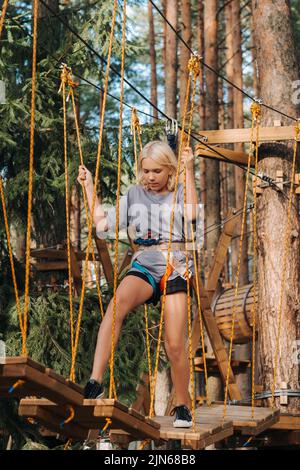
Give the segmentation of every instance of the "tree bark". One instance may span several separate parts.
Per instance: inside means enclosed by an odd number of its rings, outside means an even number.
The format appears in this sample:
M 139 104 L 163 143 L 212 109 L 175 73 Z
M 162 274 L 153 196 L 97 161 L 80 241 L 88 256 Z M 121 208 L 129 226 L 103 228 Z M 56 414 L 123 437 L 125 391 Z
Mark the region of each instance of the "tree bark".
M 187 47 L 180 40 L 180 54 L 179 58 L 180 72 L 180 116 L 182 119 L 184 108 L 188 79 L 189 72 L 188 71 L 188 62 L 190 58 L 190 53 Z M 184 41 L 191 47 L 191 7 L 190 0 L 181 0 L 181 35 Z
M 151 101 L 157 108 L 157 86 L 156 63 L 155 39 L 154 19 L 153 18 L 153 9 L 152 4 L 148 1 L 148 8 L 149 30 L 149 48 L 150 54 L 151 76 Z M 154 108 L 152 108 L 152 112 L 154 116 L 154 120 L 158 118 L 158 111 Z
M 176 107 L 177 85 L 177 37 L 172 29 L 167 25 L 166 34 L 166 62 L 165 85 L 165 113 L 170 117 L 176 119 L 177 114 Z M 178 13 L 178 7 L 177 0 L 166 0 L 166 17 L 175 29 L 177 29 Z
M 204 57 L 204 7 L 203 0 L 198 0 L 197 20 L 198 34 L 197 32 L 198 52 L 200 57 Z M 199 78 L 200 90 L 199 114 L 200 123 L 199 124 L 200 130 L 205 128 L 205 100 L 204 77 L 204 67 L 201 62 L 200 69 L 200 74 Z
M 207 227 L 220 223 L 220 188 L 219 163 L 215 161 L 206 161 L 206 221 Z M 206 63 L 216 71 L 218 68 L 217 31 L 218 30 L 217 15 L 217 8 L 218 4 L 217 0 L 211 0 L 205 3 L 205 50 L 206 54 L 205 59 Z M 216 74 L 206 68 L 206 129 L 218 129 L 218 80 Z M 210 233 L 207 239 L 207 251 L 208 263 L 210 264 L 213 258 L 214 252 L 218 242 L 221 230 L 217 228 Z
M 286 382 L 289 389 L 299 389 L 299 363 L 294 356 L 294 350 L 297 338 L 297 320 L 299 321 L 300 300 L 299 289 L 300 257 L 300 226 L 296 208 L 292 207 L 292 217 L 288 248 L 282 311 L 281 329 L 279 329 L 279 303 L 282 277 L 283 273 L 284 239 L 287 223 L 287 198 L 269 187 L 259 196 L 257 208 L 258 264 L 259 283 L 258 300 L 259 330 L 259 351 L 258 364 L 259 380 L 264 390 L 272 389 L 275 360 L 275 347 L 277 336 L 280 340 L 280 350 L 275 388 L 281 388 L 281 382 Z M 295 117 L 299 116 L 299 106 L 293 100 L 293 81 L 299 79 L 289 5 L 286 0 L 267 0 L 263 2 L 252 0 L 253 9 L 255 42 L 257 49 L 257 62 L 261 97 L 265 103 Z M 260 145 L 259 170 L 275 179 L 277 170 L 283 170 L 284 180 L 290 180 L 291 168 L 292 144 L 282 143 L 270 143 Z M 269 109 L 263 108 L 262 126 L 272 126 L 274 119 L 278 119 L 278 114 Z M 300 398 L 289 398 L 289 404 L 283 408 L 287 412 L 299 411 Z M 282 125 L 291 124 L 288 119 L 282 117 Z
M 206 195 L 205 216 L 206 228 L 217 225 L 212 232 L 211 230 L 206 239 L 206 252 L 205 261 L 208 267 L 211 265 L 216 247 L 220 236 L 220 231 L 219 227 L 220 221 L 220 213 L 221 209 L 220 204 L 220 185 L 219 162 L 206 160 L 205 165 L 206 175 Z M 205 62 L 216 71 L 218 68 L 218 58 L 217 35 L 218 29 L 217 14 L 218 0 L 205 1 L 204 18 L 205 58 Z M 218 129 L 218 80 L 217 75 L 206 68 L 206 129 Z M 210 396 L 212 400 L 218 400 L 222 399 L 222 383 L 220 377 L 210 376 L 208 382 L 208 387 L 210 391 Z M 212 348 L 210 343 L 207 339 L 207 354 L 212 353 Z M 208 270 L 204 270 L 207 276 Z
M 232 22 L 233 28 L 232 32 L 233 50 L 233 68 L 234 82 L 239 88 L 243 89 L 242 50 L 241 46 L 242 42 L 241 26 L 240 9 L 240 0 L 232 0 Z M 241 92 L 234 88 L 233 93 L 233 102 L 234 128 L 244 128 L 243 103 L 243 95 Z M 245 187 L 245 173 L 241 168 L 235 167 L 235 193 L 236 209 L 243 208 Z M 243 240 L 241 257 L 240 274 L 239 281 L 241 286 L 249 282 L 248 275 L 248 261 L 247 236 L 245 235 Z M 232 258 L 233 272 L 235 273 L 237 268 L 239 252 L 239 237 L 233 243 L 233 260 Z M 244 145 L 239 143 L 234 145 L 234 149 L 239 152 L 244 151 Z M 237 224 L 239 234 L 242 223 L 242 217 L 241 215 Z M 245 234 L 247 234 L 247 228 L 245 228 Z

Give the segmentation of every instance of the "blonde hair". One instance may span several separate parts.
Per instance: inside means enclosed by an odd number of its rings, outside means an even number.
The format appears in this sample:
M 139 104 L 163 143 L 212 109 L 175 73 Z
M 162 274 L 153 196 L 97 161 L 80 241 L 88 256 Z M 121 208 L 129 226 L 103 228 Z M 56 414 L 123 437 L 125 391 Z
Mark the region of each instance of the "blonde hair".
M 167 188 L 169 192 L 174 191 L 175 187 L 175 183 L 177 167 L 177 159 L 174 152 L 171 148 L 166 142 L 160 141 L 151 141 L 144 146 L 141 151 L 138 161 L 137 183 L 143 186 L 148 190 L 148 186 L 145 180 L 142 168 L 142 161 L 146 158 L 150 158 L 156 162 L 161 166 L 165 166 L 170 170 L 171 174 L 168 179 Z

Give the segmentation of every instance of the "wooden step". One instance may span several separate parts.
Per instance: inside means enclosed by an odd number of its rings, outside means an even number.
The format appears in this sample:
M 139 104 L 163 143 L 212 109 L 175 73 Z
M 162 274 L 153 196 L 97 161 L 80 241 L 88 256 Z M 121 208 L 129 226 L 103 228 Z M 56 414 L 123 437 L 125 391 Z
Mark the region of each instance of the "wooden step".
M 63 431 L 66 436 L 74 438 L 74 429 L 80 430 L 76 435 L 76 439 L 85 440 L 91 432 L 102 430 L 106 423 L 106 418 L 113 420 L 108 429 L 120 429 L 128 433 L 138 440 L 147 438 L 154 439 L 159 439 L 159 424 L 154 421 L 127 407 L 116 400 L 108 399 L 84 400 L 82 404 L 73 406 L 75 414 L 73 420 L 63 426 Z M 55 404 L 48 400 L 42 399 L 22 399 L 19 406 L 19 415 L 25 417 L 31 417 L 51 430 L 61 431 L 60 424 L 70 415 L 70 411 L 64 406 Z M 49 417 L 49 426 L 45 421 L 45 416 Z

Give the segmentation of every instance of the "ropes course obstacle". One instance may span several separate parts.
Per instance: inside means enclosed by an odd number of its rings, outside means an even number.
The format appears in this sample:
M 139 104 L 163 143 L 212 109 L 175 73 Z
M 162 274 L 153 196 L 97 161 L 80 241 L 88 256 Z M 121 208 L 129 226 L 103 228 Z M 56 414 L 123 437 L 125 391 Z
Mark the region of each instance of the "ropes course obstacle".
M 82 388 L 74 383 L 76 358 L 83 307 L 88 262 L 92 251 L 92 261 L 96 260 L 92 242 L 92 218 L 87 215 L 88 225 L 88 243 L 80 293 L 80 305 L 75 329 L 71 326 L 71 340 L 72 360 L 69 381 L 27 357 L 26 341 L 27 335 L 30 244 L 30 222 L 32 199 L 32 189 L 34 134 L 38 0 L 34 0 L 32 98 L 30 136 L 30 158 L 26 263 L 25 301 L 24 312 L 19 315 L 22 338 L 22 357 L 1 359 L 0 370 L 0 395 L 21 397 L 34 396 L 38 398 L 21 400 L 19 414 L 43 423 L 46 427 L 73 439 L 87 439 L 92 431 L 97 434 L 102 426 L 116 431 L 120 428 L 132 438 L 163 439 L 179 439 L 182 443 L 195 449 L 202 448 L 230 436 L 235 430 L 248 435 L 257 435 L 279 421 L 279 410 L 258 408 L 254 406 L 254 394 L 252 386 L 252 407 L 228 406 L 228 396 L 239 400 L 240 396 L 231 367 L 232 344 L 234 339 L 235 310 L 239 292 L 238 273 L 234 296 L 234 311 L 231 321 L 230 350 L 228 359 L 211 307 L 213 294 L 233 232 L 233 223 L 229 231 L 225 224 L 207 285 L 203 285 L 197 268 L 195 279 L 187 277 L 188 293 L 188 316 L 190 373 L 193 378 L 193 358 L 196 347 L 194 342 L 200 338 L 203 346 L 203 335 L 202 318 L 209 336 L 225 386 L 224 404 L 210 404 L 206 393 L 206 405 L 196 409 L 193 389 L 193 430 L 172 429 L 170 417 L 154 417 L 154 392 L 156 380 L 166 293 L 166 282 L 162 302 L 158 345 L 153 371 L 147 345 L 149 367 L 150 399 L 149 416 L 145 417 L 132 408 L 126 407 L 113 398 L 116 394 L 113 375 L 114 361 L 114 336 L 112 336 L 112 353 L 110 362 L 111 380 L 108 400 L 83 400 Z M 257 180 L 258 136 L 260 130 L 263 142 L 272 131 L 259 128 L 259 108 L 257 104 L 253 108 L 253 117 L 249 151 L 247 174 L 248 179 L 252 165 L 255 169 L 255 185 Z M 104 125 L 104 118 L 117 2 L 115 0 L 103 101 L 101 112 L 94 193 L 91 214 L 94 211 Z M 73 88 L 69 73 L 65 67 L 62 82 L 65 131 L 64 143 L 66 183 L 66 201 L 68 197 L 67 131 L 66 126 L 66 83 L 72 99 L 80 157 L 83 164 L 78 123 L 76 117 Z M 120 115 L 118 161 L 117 224 L 118 228 L 122 142 L 122 116 L 125 46 L 126 3 L 125 2 L 123 21 Z M 71 296 L 73 281 L 72 277 L 70 233 L 67 227 L 67 261 L 69 277 L 71 325 L 74 324 Z M 184 131 L 191 78 L 197 79 L 197 63 L 194 54 L 190 62 L 190 73 L 182 126 Z M 192 286 L 197 296 L 199 318 L 192 325 L 189 290 Z M 116 313 L 115 299 L 118 273 L 118 236 L 117 232 L 115 261 L 113 273 L 114 301 L 114 317 Z M 136 112 L 133 110 L 132 127 L 136 150 L 136 134 L 141 147 L 140 129 Z M 180 157 L 185 140 L 183 131 L 181 135 L 174 199 L 175 203 L 180 171 Z M 187 144 L 190 140 L 195 91 L 194 86 L 187 135 Z M 197 153 L 206 157 L 218 158 L 218 152 L 202 149 L 200 144 Z M 245 154 L 238 155 L 233 152 L 226 159 L 245 164 Z M 253 152 L 253 139 L 254 121 L 257 125 L 255 160 Z M 295 171 L 295 149 L 291 189 L 297 178 Z M 216 131 L 209 131 L 207 139 L 218 139 Z M 103 316 L 100 286 L 97 278 L 100 310 Z M 1 180 L 1 197 L 4 214 L 5 208 L 3 185 Z M 167 255 L 167 268 L 170 261 L 171 241 L 170 237 Z M 281 128 L 280 134 L 289 137 L 289 128 Z M 145 322 L 148 333 L 148 313 L 145 305 Z M 184 195 L 186 207 L 186 180 L 184 171 Z M 5 9 L 1 17 L 1 31 L 4 23 Z M 174 216 L 173 206 L 170 230 L 171 235 Z M 243 222 L 246 214 L 246 196 L 243 211 Z M 254 309 L 256 304 L 256 285 L 254 285 Z M 128 252 L 122 266 L 131 258 Z M 203 360 L 206 379 L 207 369 L 204 355 Z M 253 338 L 255 338 L 255 315 L 253 325 Z M 294 141 L 298 141 L 299 127 Z M 292 188 L 288 201 L 292 201 Z M 186 250 L 186 267 L 188 267 L 188 259 Z M 18 299 L 17 287 L 15 286 L 16 299 Z M 105 244 L 106 250 L 106 261 L 109 254 Z M 247 130 L 238 130 L 246 135 Z M 135 149 L 135 162 L 137 162 L 137 153 Z M 242 227 L 241 242 L 244 232 Z M 253 206 L 256 212 L 256 201 Z

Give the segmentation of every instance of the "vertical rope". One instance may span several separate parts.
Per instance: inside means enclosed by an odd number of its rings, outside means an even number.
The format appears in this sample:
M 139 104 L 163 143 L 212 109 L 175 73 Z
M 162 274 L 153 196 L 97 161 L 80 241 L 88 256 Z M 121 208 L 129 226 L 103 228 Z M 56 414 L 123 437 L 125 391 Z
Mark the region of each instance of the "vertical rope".
M 1 38 L 2 32 L 4 24 L 6 13 L 8 6 L 9 0 L 4 0 L 4 2 L 2 8 L 0 22 L 0 40 Z
M 255 396 L 255 367 L 256 345 L 256 327 L 257 305 L 257 190 L 258 159 L 259 135 L 259 128 L 261 116 L 261 109 L 259 105 L 254 108 L 254 117 L 256 121 L 256 133 L 255 156 L 255 174 L 253 182 L 253 295 L 252 318 L 252 368 L 251 405 L 251 410 L 252 418 L 254 418 Z
M 118 185 L 117 190 L 116 213 L 116 234 L 115 247 L 114 270 L 114 282 L 113 305 L 112 337 L 111 344 L 110 374 L 110 379 L 109 398 L 112 398 L 114 378 L 114 366 L 115 344 L 116 314 L 117 302 L 116 296 L 118 277 L 118 272 L 119 268 L 118 264 L 119 258 L 119 223 L 121 176 L 122 148 L 122 136 L 123 114 L 124 81 L 125 61 L 126 28 L 126 0 L 124 0 L 123 11 L 122 36 L 122 47 L 121 70 L 121 79 L 120 102 L 120 111 L 119 132 L 118 155 Z
M 233 307 L 231 329 L 230 341 L 230 345 L 228 359 L 226 379 L 225 390 L 224 404 L 223 415 L 223 423 L 226 417 L 229 383 L 229 377 L 232 354 L 233 343 L 234 329 L 236 313 L 238 289 L 239 285 L 240 270 L 242 254 L 242 249 L 244 237 L 246 221 L 247 194 L 249 182 L 251 159 L 253 156 L 253 147 L 254 125 L 255 122 L 257 127 L 259 124 L 258 117 L 260 114 L 261 106 L 257 103 L 253 103 L 251 106 L 252 117 L 251 136 L 250 149 L 248 157 L 248 161 L 246 177 L 243 208 L 242 219 L 241 232 L 239 242 L 239 250 L 238 263 L 236 275 L 235 280 L 235 289 Z
M 113 40 L 117 7 L 117 0 L 114 0 L 111 31 L 110 36 L 109 46 L 104 89 L 100 121 L 99 130 L 99 140 L 97 154 L 94 187 L 92 202 L 91 215 L 88 226 L 88 242 L 87 246 L 83 277 L 80 301 L 78 317 L 76 327 L 74 353 L 74 355 L 71 366 L 71 375 L 75 373 L 75 365 L 78 346 L 80 329 L 83 310 L 84 297 L 86 281 L 88 260 L 92 242 L 92 235 L 93 219 L 99 174 L 101 158 L 101 153 L 103 140 L 104 120 L 108 87 Z
M 30 144 L 29 167 L 29 180 L 28 203 L 27 223 L 26 246 L 25 278 L 24 310 L 24 316 L 23 320 L 24 330 L 24 335 L 22 341 L 22 355 L 27 355 L 27 330 L 29 302 L 29 289 L 30 267 L 30 252 L 31 230 L 32 195 L 33 191 L 33 174 L 34 152 L 35 117 L 36 80 L 37 49 L 37 38 L 38 16 L 38 0 L 33 0 L 33 43 L 32 66 L 32 86 L 31 109 L 30 134 Z
M 79 153 L 81 165 L 84 165 L 83 155 L 81 141 L 80 132 L 77 114 L 73 88 L 71 88 L 70 93 L 72 101 L 74 120 L 75 120 L 75 124 Z M 96 284 L 101 316 L 103 320 L 104 314 L 104 310 L 101 292 L 100 285 L 100 281 L 96 264 L 94 246 L 92 243 L 92 256 L 93 262 L 96 278 Z M 90 217 L 89 213 L 87 200 L 86 191 L 85 187 L 83 187 L 83 196 L 84 204 L 86 215 L 88 222 Z
M 0 192 L 3 211 L 4 220 L 7 239 L 7 243 L 11 268 L 15 295 L 18 314 L 19 323 L 23 341 L 24 337 L 24 332 L 23 319 L 20 301 L 18 291 L 17 281 L 15 271 L 14 261 L 12 248 L 11 243 L 10 233 L 8 220 L 6 207 L 5 200 L 3 184 L 2 178 L 0 175 Z
M 275 360 L 273 376 L 272 392 L 271 405 L 273 408 L 275 405 L 275 391 L 278 365 L 278 361 L 282 319 L 283 301 L 284 290 L 286 278 L 287 262 L 287 258 L 290 235 L 291 235 L 291 225 L 293 196 L 296 169 L 296 165 L 297 153 L 300 131 L 300 122 L 299 120 L 295 128 L 295 133 L 293 155 L 291 178 L 289 194 L 287 220 L 285 230 L 284 244 L 283 261 L 283 267 L 281 281 L 280 295 L 278 321 L 278 331 L 276 341 Z
M 181 158 L 182 150 L 184 142 L 184 131 L 182 131 L 181 136 L 178 155 L 178 161 L 175 180 L 175 184 L 173 200 L 173 205 L 171 214 L 170 229 L 170 236 L 168 241 L 168 245 L 166 265 L 166 270 L 165 275 L 167 275 L 170 262 L 170 258 L 172 238 L 173 229 L 174 225 L 175 211 L 175 207 L 177 195 L 180 172 L 181 162 Z M 162 299 L 161 312 L 158 337 L 158 343 L 156 353 L 154 372 L 153 385 L 154 391 L 157 378 L 159 355 L 162 333 L 162 328 L 164 317 L 166 294 L 167 282 L 165 282 L 163 294 Z M 183 116 L 182 121 L 182 129 L 185 130 L 185 124 L 187 113 L 189 95 L 190 91 L 191 79 L 191 75 L 189 74 L 187 85 L 186 93 Z M 149 416 L 153 418 L 154 412 L 154 405 L 155 393 L 151 398 L 150 405 L 150 409 Z

